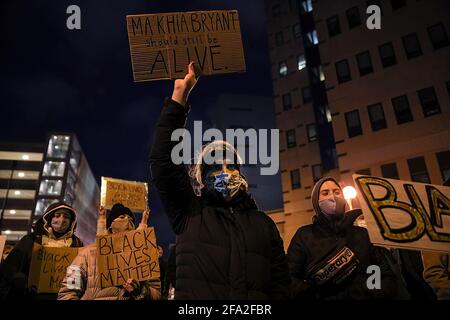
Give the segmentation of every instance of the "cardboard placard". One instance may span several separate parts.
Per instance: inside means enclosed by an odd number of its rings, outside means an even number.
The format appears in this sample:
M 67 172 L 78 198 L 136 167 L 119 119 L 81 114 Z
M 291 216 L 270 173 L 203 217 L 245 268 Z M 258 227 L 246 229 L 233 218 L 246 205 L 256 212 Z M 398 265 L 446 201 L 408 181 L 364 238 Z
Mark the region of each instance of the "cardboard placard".
M 135 212 L 142 212 L 146 209 L 148 205 L 147 201 L 148 197 L 148 187 L 147 183 L 130 181 L 106 177 L 102 177 L 101 190 L 101 205 L 107 209 L 111 209 L 114 204 L 121 203 L 132 211 Z
M 34 242 L 28 282 L 30 287 L 35 287 L 38 293 L 56 293 L 60 290 L 61 282 L 65 279 L 67 268 L 77 256 L 79 248 L 64 248 L 46 247 Z
M 354 174 L 353 179 L 358 190 L 357 196 L 362 208 L 371 241 L 375 244 L 390 247 L 429 251 L 450 252 L 450 188 L 442 186 L 370 176 L 358 175 Z
M 5 246 L 7 238 L 8 237 L 4 235 L 0 235 L 0 262 L 2 261 L 3 253 Z
M 217 10 L 212 11 L 179 12 L 154 14 L 128 15 L 126 18 L 134 82 L 153 80 L 183 78 L 187 71 L 187 65 L 193 60 L 204 75 L 210 75 L 246 71 L 240 28 L 239 17 L 237 10 Z
M 159 262 L 159 256 L 154 229 L 150 227 L 146 228 L 104 236 L 98 236 L 96 240 L 97 248 L 97 264 L 98 276 L 101 288 L 126 284 L 127 279 L 134 279 L 139 281 L 154 280 L 159 279 L 160 275 Z

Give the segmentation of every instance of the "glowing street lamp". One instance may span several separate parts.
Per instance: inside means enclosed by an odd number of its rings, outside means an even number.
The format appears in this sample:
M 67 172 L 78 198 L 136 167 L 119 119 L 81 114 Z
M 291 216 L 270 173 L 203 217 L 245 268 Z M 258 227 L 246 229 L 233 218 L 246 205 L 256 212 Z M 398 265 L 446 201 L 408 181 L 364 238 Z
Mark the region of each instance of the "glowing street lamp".
M 356 198 L 357 194 L 356 190 L 354 187 L 350 186 L 347 186 L 343 188 L 343 191 L 344 197 L 349 205 L 351 211 L 353 209 L 352 206 L 352 199 Z

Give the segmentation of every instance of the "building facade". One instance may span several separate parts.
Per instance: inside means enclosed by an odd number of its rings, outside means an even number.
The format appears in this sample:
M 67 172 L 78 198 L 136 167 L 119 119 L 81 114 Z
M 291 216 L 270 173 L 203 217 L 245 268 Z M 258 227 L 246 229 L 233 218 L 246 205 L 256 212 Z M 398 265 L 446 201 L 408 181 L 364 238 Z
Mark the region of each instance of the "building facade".
M 3 204 L 1 233 L 7 235 L 9 243 L 17 242 L 23 236 L 31 231 L 31 227 L 42 215 L 47 207 L 54 202 L 63 201 L 73 206 L 78 213 L 77 218 L 78 223 L 77 234 L 86 245 L 95 241 L 97 214 L 97 208 L 99 201 L 99 188 L 75 135 L 63 133 L 50 133 L 46 144 L 34 146 L 10 143 L 1 145 L 0 157 L 1 173 L 1 187 L 0 196 Z
M 430 1 L 410 0 L 341 1 L 323 0 L 310 1 L 266 0 L 266 8 L 277 126 L 286 133 L 280 137 L 281 159 L 284 211 L 274 214 L 274 220 L 284 224 L 283 235 L 286 248 L 299 225 L 310 223 L 311 204 L 310 200 L 311 187 L 321 175 L 332 175 L 344 185 L 352 185 L 352 174 L 357 173 L 438 184 L 450 177 L 450 50 L 448 35 L 450 31 L 450 2 L 443 0 Z M 373 11 L 366 13 L 371 4 L 381 9 L 380 15 L 381 29 L 370 30 L 366 21 L 373 16 Z

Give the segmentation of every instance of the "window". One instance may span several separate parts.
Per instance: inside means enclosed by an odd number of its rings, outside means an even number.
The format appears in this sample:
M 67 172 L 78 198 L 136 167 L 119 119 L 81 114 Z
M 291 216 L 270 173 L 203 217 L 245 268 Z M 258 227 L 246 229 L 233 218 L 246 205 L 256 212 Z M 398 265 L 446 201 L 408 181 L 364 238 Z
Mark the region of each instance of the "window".
M 391 99 L 395 114 L 396 120 L 398 125 L 405 123 L 412 121 L 413 121 L 413 117 L 410 108 L 409 101 L 406 95 L 401 96 L 397 97 Z
M 397 168 L 396 163 L 389 163 L 381 166 L 382 176 L 386 178 L 395 179 L 399 179 L 399 176 Z
M 281 6 L 280 4 L 276 4 L 272 6 L 272 17 L 275 18 L 279 17 L 281 14 Z
M 279 67 L 279 75 L 282 77 L 287 76 L 288 72 L 287 64 L 286 61 L 282 61 L 284 62 L 280 62 Z
M 284 111 L 292 109 L 292 107 L 291 94 L 289 93 L 282 95 L 283 109 Z
M 401 8 L 405 6 L 406 4 L 406 0 L 390 0 L 391 5 L 392 9 L 392 10 L 396 10 Z
M 312 166 L 312 173 L 314 182 L 316 182 L 320 179 L 321 179 L 323 174 L 322 172 L 322 168 L 320 164 L 317 164 Z
M 62 182 L 61 180 L 42 180 L 40 185 L 39 194 L 40 195 L 47 195 L 58 196 L 61 194 Z
M 46 161 L 44 165 L 43 172 L 42 176 L 47 176 L 62 177 L 64 174 L 65 166 L 65 162 L 53 161 Z
M 36 204 L 35 212 L 35 216 L 41 216 L 46 208 L 50 205 L 59 201 L 56 199 L 39 199 Z
M 48 146 L 47 155 L 48 157 L 55 158 L 64 158 L 67 156 L 67 152 L 69 148 L 70 141 L 70 137 L 68 136 L 57 136 L 55 135 L 50 138 Z
M 301 28 L 299 23 L 293 25 L 293 37 L 296 38 L 300 38 L 301 36 Z
M 309 86 L 302 88 L 302 92 L 303 102 L 304 104 L 308 103 L 312 101 L 311 91 Z
M 306 63 L 305 56 L 302 54 L 297 56 L 297 66 L 298 70 L 301 70 L 305 68 L 306 67 Z
M 339 83 L 343 83 L 351 80 L 351 76 L 349 67 L 348 62 L 346 59 L 340 61 L 335 63 L 335 65 L 338 81 Z
M 286 131 L 287 145 L 288 148 L 291 148 L 296 147 L 296 136 L 295 129 L 291 129 Z
M 356 6 L 347 10 L 346 13 L 349 29 L 351 29 L 361 24 L 361 19 L 359 10 L 360 9 Z
M 425 118 L 426 117 L 441 113 L 441 111 L 440 106 L 435 93 L 434 87 L 430 87 L 417 91 L 422 107 Z
M 291 183 L 291 187 L 292 189 L 296 189 L 301 188 L 300 173 L 299 169 L 294 170 L 290 171 Z
M 383 108 L 381 103 L 376 103 L 378 104 L 370 105 L 368 106 L 368 110 L 369 116 L 371 123 L 372 131 L 377 131 L 383 129 L 387 127 Z
M 407 58 L 410 59 L 422 55 L 422 52 L 420 44 L 416 33 L 412 33 L 403 37 L 402 38 L 403 45 L 406 53 Z
M 284 44 L 283 31 L 279 31 L 281 32 L 277 32 L 275 38 L 276 42 L 276 46 L 278 46 L 278 47 L 283 45 Z
M 318 42 L 317 31 L 315 30 L 312 31 L 307 33 L 306 36 L 305 40 L 306 42 L 306 47 L 310 47 L 318 44 Z
M 311 70 L 312 79 L 313 83 L 318 83 L 322 81 L 325 81 L 325 76 L 323 72 L 322 66 L 320 65 L 316 67 L 313 67 Z
M 386 44 L 379 46 L 379 50 L 381 61 L 382 59 L 382 64 L 384 68 L 394 65 L 397 63 L 395 54 L 392 43 L 386 43 Z
M 415 157 L 417 158 L 409 159 L 407 160 L 408 166 L 410 172 L 411 178 L 412 181 L 426 183 L 430 183 L 430 181 L 427 170 L 424 157 Z
M 369 175 L 369 176 L 371 175 L 371 171 L 370 168 L 364 168 L 366 169 L 362 169 L 355 171 L 356 174 L 365 175 Z
M 362 129 L 358 110 L 354 110 L 349 112 L 345 113 L 345 116 L 348 134 L 349 138 L 357 136 L 362 134 Z
M 370 54 L 368 51 L 366 51 L 356 55 L 356 57 L 359 70 L 360 76 L 363 76 L 369 74 L 373 72 L 373 69 Z
M 307 0 L 305 1 L 301 1 L 301 6 L 300 6 L 302 14 L 303 13 L 307 13 L 312 11 L 313 9 L 312 4 L 312 0 Z
M 339 19 L 337 15 L 336 15 L 332 17 L 331 17 L 326 20 L 327 24 L 328 32 L 329 36 L 332 37 L 336 35 L 341 33 L 340 25 L 339 23 Z
M 437 158 L 442 177 L 444 182 L 448 179 L 450 179 L 450 149 L 446 151 L 436 153 Z
M 311 142 L 317 141 L 317 137 L 316 126 L 315 124 L 310 124 L 308 125 L 307 126 L 307 131 L 308 141 Z
M 443 24 L 439 23 L 428 28 L 428 33 L 431 41 L 435 50 L 445 47 L 449 45 L 449 40 L 445 29 Z

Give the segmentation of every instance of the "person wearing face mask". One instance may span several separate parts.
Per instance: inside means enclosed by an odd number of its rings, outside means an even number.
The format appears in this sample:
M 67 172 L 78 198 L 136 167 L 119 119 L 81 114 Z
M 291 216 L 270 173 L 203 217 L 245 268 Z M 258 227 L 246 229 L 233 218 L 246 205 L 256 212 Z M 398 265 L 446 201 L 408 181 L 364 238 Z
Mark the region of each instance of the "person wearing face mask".
M 0 290 L 2 299 L 49 299 L 56 300 L 56 294 L 36 294 L 32 288 L 28 287 L 28 277 L 30 269 L 33 245 L 37 243 L 47 247 L 82 247 L 83 243 L 75 234 L 77 224 L 76 213 L 72 206 L 62 202 L 58 202 L 49 206 L 41 217 L 34 223 L 32 233 L 23 237 L 0 266 Z
M 275 224 L 265 213 L 260 211 L 252 197 L 248 192 L 248 184 L 241 170 L 240 157 L 231 145 L 223 141 L 216 141 L 204 146 L 190 175 L 184 164 L 175 164 L 171 158 L 171 153 L 177 142 L 171 140 L 172 132 L 177 129 L 184 128 L 190 106 L 187 102 L 189 93 L 197 81 L 192 62 L 184 79 L 175 80 L 172 98 L 166 100 L 156 127 L 151 155 L 151 171 L 154 185 L 158 191 L 170 223 L 177 236 L 176 245 L 176 266 L 175 299 L 277 299 L 288 298 L 290 279 L 282 240 Z
M 349 210 L 341 189 L 337 181 L 330 177 L 324 177 L 317 182 L 312 191 L 312 202 L 315 213 L 312 224 L 299 228 L 292 239 L 288 249 L 287 257 L 292 279 L 292 294 L 294 299 L 318 299 L 329 300 L 394 299 L 396 294 L 397 279 L 385 256 L 387 249 L 374 247 L 371 243 L 366 229 L 354 225 L 355 219 L 362 213 L 360 209 Z M 371 264 L 380 267 L 381 275 L 381 289 L 370 290 L 367 285 L 368 276 L 367 269 Z
M 142 281 L 140 282 L 135 279 L 127 279 L 126 285 L 109 287 L 101 289 L 98 285 L 99 282 L 97 268 L 97 251 L 96 242 L 81 250 L 68 269 L 75 270 L 75 278 L 70 274 L 70 285 L 67 276 L 63 281 L 58 296 L 58 300 L 159 300 L 161 296 L 160 289 L 160 281 Z M 130 209 L 119 203 L 112 206 L 108 216 L 106 218 L 106 210 L 101 206 L 99 210 L 99 217 L 97 225 L 97 236 L 106 235 L 135 230 L 136 221 L 134 215 Z M 146 228 L 150 211 L 146 210 L 143 214 L 138 229 Z

